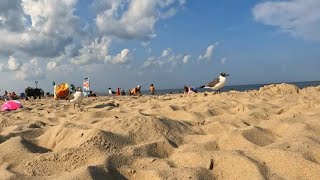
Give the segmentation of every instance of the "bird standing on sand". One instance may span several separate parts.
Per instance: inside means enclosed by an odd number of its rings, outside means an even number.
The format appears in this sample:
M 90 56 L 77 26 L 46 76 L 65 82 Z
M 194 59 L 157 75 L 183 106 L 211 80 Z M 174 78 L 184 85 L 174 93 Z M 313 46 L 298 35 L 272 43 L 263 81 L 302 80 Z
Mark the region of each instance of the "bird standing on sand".
M 220 88 L 221 90 L 222 86 L 223 88 L 226 82 L 226 76 L 229 76 L 229 74 L 223 73 L 222 72 L 218 78 L 216 78 L 210 82 L 205 85 L 204 85 L 199 88 L 207 88 L 217 91 L 219 94 L 220 92 Z
M 81 89 L 79 86 L 76 91 L 73 95 L 74 98 L 69 101 L 74 104 L 74 110 L 77 103 L 78 105 L 80 110 L 81 110 L 80 108 L 80 104 L 84 98 L 84 94 L 83 94 Z

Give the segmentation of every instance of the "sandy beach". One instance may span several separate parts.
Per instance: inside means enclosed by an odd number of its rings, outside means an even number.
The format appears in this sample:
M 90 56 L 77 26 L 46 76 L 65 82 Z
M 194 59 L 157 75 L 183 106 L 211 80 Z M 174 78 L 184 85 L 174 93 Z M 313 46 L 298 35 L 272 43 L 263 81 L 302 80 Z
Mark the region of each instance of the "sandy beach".
M 299 89 L 295 86 L 286 84 L 264 86 L 258 91 L 239 92 L 233 91 L 215 94 L 211 92 L 188 95 L 177 94 L 156 96 L 108 96 L 92 98 L 86 98 L 82 104 L 83 112 L 73 108 L 69 101 L 48 99 L 21 101 L 24 108 L 14 111 L 0 113 L 0 179 L 118 179 L 244 179 L 305 179 L 316 180 L 320 179 L 320 86 Z

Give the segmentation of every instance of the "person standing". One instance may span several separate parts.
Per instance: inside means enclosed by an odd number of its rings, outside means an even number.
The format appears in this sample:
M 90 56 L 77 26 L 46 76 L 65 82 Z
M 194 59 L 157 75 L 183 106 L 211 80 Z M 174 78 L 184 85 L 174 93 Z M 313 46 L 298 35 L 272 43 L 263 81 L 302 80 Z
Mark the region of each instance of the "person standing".
M 154 95 L 156 91 L 154 85 L 152 83 L 149 88 L 150 94 L 153 95 Z

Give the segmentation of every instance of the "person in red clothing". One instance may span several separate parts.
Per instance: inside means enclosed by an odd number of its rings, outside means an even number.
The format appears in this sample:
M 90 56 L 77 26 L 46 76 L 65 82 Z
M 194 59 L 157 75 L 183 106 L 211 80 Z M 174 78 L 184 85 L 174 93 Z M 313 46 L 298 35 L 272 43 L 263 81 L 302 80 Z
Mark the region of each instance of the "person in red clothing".
M 121 95 L 120 90 L 120 88 L 117 88 L 117 90 L 116 95 L 119 96 Z

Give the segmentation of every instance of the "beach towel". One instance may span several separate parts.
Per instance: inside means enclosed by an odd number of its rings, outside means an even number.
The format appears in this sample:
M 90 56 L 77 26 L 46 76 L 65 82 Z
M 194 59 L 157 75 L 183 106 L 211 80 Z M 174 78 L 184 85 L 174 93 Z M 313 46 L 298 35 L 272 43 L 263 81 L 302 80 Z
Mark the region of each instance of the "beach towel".
M 1 111 L 8 111 L 15 110 L 22 107 L 22 105 L 19 101 L 15 100 L 11 100 L 4 102 L 4 103 L 1 107 Z

